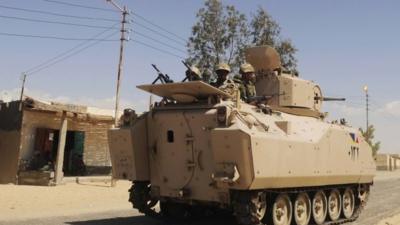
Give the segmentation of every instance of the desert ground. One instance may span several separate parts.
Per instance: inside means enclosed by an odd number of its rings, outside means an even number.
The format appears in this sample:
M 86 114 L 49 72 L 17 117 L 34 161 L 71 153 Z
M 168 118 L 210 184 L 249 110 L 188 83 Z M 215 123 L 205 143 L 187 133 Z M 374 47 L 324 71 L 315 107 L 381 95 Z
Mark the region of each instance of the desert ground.
M 127 224 L 132 225 L 158 225 L 162 222 L 145 217 L 136 211 L 132 209 L 130 204 L 127 200 L 130 183 L 126 181 L 118 181 L 117 187 L 110 187 L 110 184 L 106 182 L 92 182 L 68 183 L 55 187 L 0 185 L 0 225 L 123 225 Z M 394 172 L 378 172 L 368 204 L 358 220 L 348 225 L 400 225 L 400 171 Z M 231 218 L 215 218 L 207 221 L 194 221 L 190 223 L 194 225 L 209 224 L 234 224 Z

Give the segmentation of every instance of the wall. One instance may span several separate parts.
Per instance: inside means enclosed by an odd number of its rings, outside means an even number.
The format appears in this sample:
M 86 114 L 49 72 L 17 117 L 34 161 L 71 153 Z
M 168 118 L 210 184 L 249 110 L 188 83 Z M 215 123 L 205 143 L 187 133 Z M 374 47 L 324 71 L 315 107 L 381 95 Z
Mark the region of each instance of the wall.
M 84 153 L 84 161 L 86 166 L 91 167 L 111 167 L 107 135 L 107 130 L 111 128 L 113 121 L 101 122 L 96 122 L 84 117 L 68 118 L 68 131 L 81 131 L 85 132 Z M 45 128 L 59 130 L 61 123 L 61 115 L 62 114 L 42 111 L 26 110 L 24 112 L 22 127 L 23 133 L 21 153 L 21 159 L 28 159 L 32 156 L 37 128 Z
M 22 114 L 19 109 L 19 102 L 13 102 L 8 104 L 4 103 L 0 104 L 0 184 L 11 183 L 16 183 L 16 179 L 18 168 L 18 162 L 20 147 L 20 128 L 21 124 Z
M 22 114 L 20 110 L 19 109 L 20 105 L 19 100 L 15 102 L 5 103 L 1 103 L 0 106 L 0 129 L 3 130 L 9 131 L 14 130 L 19 130 L 21 126 Z
M 18 170 L 18 156 L 19 151 L 20 135 L 19 131 L 4 131 L 0 130 L 0 184 L 15 183 Z
M 385 154 L 378 154 L 376 157 L 376 162 L 377 170 L 391 170 L 390 165 L 391 157 L 389 155 Z

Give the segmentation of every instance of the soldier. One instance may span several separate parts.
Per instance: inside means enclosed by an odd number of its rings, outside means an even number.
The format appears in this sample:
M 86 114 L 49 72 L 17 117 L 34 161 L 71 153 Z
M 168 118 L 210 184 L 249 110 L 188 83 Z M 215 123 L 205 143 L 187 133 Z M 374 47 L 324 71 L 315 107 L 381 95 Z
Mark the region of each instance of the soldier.
M 245 101 L 249 101 L 249 98 L 256 96 L 255 81 L 255 73 L 254 69 L 252 65 L 248 63 L 247 63 L 240 65 L 241 83 L 239 87 L 239 88 L 241 96 L 241 99 Z
M 195 66 L 191 66 L 186 72 L 186 76 L 187 76 L 189 81 L 201 81 L 202 79 L 201 73 L 199 69 Z
M 215 71 L 217 75 L 217 81 L 211 84 L 213 85 L 213 86 L 218 88 L 224 84 L 227 79 L 227 77 L 231 70 L 229 65 L 225 63 L 222 63 L 218 64 L 216 71 Z

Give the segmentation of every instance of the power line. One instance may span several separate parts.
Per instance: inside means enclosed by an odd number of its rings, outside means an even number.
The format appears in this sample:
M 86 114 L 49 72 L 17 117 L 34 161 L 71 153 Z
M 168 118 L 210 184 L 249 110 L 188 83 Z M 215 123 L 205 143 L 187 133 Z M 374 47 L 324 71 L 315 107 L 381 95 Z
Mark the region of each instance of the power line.
M 154 23 L 140 15 L 136 13 L 132 13 L 138 18 L 139 18 L 144 21 L 173 36 L 179 39 L 179 40 L 170 37 L 160 32 L 141 23 L 134 21 L 135 24 L 147 30 L 157 34 L 163 37 L 180 45 L 185 46 L 186 44 L 186 39 L 169 31 L 166 29 Z M 117 12 L 117 11 L 109 9 L 95 7 L 84 5 L 55 0 L 45 0 L 43 1 L 59 4 L 75 7 L 90 9 L 99 10 L 104 11 Z M 147 35 L 147 38 L 174 49 L 177 50 L 177 48 L 163 42 L 157 40 L 153 38 L 149 38 Z M 177 51 L 183 52 L 185 52 L 181 50 Z M 143 34 L 139 34 L 139 35 L 144 36 Z
M 23 73 L 25 74 L 29 74 L 30 72 L 35 70 L 47 64 L 52 62 L 52 61 L 56 60 L 61 57 L 68 54 L 69 53 L 91 41 L 96 40 L 97 37 L 98 37 L 109 31 L 110 31 L 110 29 L 106 29 L 106 30 L 94 35 L 91 39 L 84 41 L 70 49 L 55 56 L 51 58 L 36 66 L 30 68 Z M 113 26 L 114 28 L 118 23 Z M 97 40 L 101 40 L 102 39 L 97 39 Z
M 133 21 L 133 23 L 141 27 L 154 33 L 158 34 L 158 35 L 163 37 L 178 44 L 185 46 L 186 44 L 185 42 L 179 41 L 164 34 L 154 29 L 150 28 L 145 25 L 142 24 L 135 21 Z
M 175 50 L 186 54 L 186 52 L 180 49 L 166 43 L 158 40 L 158 39 L 153 38 L 145 34 L 141 33 L 137 31 L 136 30 L 133 34 L 135 35 L 136 34 L 143 37 L 151 40 L 158 43 L 168 47 Z
M 0 32 L 0 35 L 3 36 L 23 37 L 35 38 L 46 39 L 64 40 L 69 41 L 100 41 L 107 42 L 120 41 L 116 39 L 105 39 L 87 38 L 68 38 L 57 36 L 50 36 L 38 35 L 24 34 L 8 33 L 4 32 Z
M 118 11 L 110 9 L 95 7 L 84 5 L 72 3 L 62 1 L 52 0 L 42 0 L 44 1 L 57 4 L 65 5 L 73 7 L 77 7 L 82 8 L 96 10 L 110 12 L 118 13 Z
M 171 35 L 175 36 L 175 37 L 180 39 L 186 42 L 187 40 L 184 38 L 180 36 L 175 34 L 164 28 L 163 27 L 156 24 L 147 19 L 140 15 L 134 12 L 132 12 L 133 15 L 152 25 L 164 31 L 165 32 L 169 33 Z
M 62 59 L 57 60 L 52 63 L 45 66 L 37 69 L 33 71 L 28 74 L 29 76 L 39 72 L 52 66 L 69 58 L 76 55 L 85 50 L 99 43 L 100 43 L 100 41 L 96 41 L 88 45 L 83 48 L 79 49 L 79 50 L 72 53 L 61 58 Z M 120 32 L 118 31 L 116 31 L 111 34 L 105 37 L 106 38 L 108 38 Z
M 170 52 L 169 51 L 158 48 L 151 45 L 138 40 L 130 40 L 134 42 L 142 45 L 152 49 L 163 53 L 166 54 L 173 56 L 180 59 L 184 59 L 184 57 L 178 55 Z
M 118 22 L 118 20 L 112 19 L 103 18 L 97 17 L 90 17 L 73 15 L 56 13 L 51 12 L 47 11 L 37 10 L 22 8 L 12 7 L 8 6 L 0 5 L 0 8 L 10 9 L 12 10 L 28 12 L 41 14 L 48 15 L 57 16 L 62 17 L 79 19 L 94 20 L 103 21 Z
M 103 26 L 91 25 L 85 24 L 81 24 L 65 22 L 60 22 L 44 20 L 36 19 L 21 17 L 10 16 L 0 15 L 0 18 L 11 19 L 23 21 L 33 22 L 44 23 L 53 24 L 57 24 L 64 25 L 81 27 L 94 28 L 98 28 L 105 29 L 103 28 L 108 28 L 110 27 Z
M 86 5 L 71 3 L 62 1 L 54 0 L 42 0 L 44 1 L 57 4 L 67 5 L 67 6 L 83 8 L 96 10 L 112 12 L 117 12 L 119 11 L 103 8 L 95 7 Z M 149 24 L 150 24 L 167 33 L 174 36 L 182 41 L 186 44 L 186 39 L 166 29 L 159 25 L 158 25 L 142 16 L 134 12 L 132 12 L 133 15 Z M 146 27 L 142 24 L 140 24 L 138 23 L 139 27 L 140 26 Z M 151 31 L 159 33 L 158 32 L 154 30 Z

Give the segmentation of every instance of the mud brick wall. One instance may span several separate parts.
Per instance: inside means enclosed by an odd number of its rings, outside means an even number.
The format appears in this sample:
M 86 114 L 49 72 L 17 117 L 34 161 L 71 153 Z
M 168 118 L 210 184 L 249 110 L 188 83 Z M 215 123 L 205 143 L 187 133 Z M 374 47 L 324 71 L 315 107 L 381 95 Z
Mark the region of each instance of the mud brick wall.
M 89 125 L 85 127 L 85 139 L 84 160 L 86 165 L 91 166 L 111 166 L 110 153 L 109 154 L 108 140 L 107 131 L 111 128 L 111 124 L 101 123 L 94 125 Z
M 108 143 L 107 131 L 111 128 L 113 121 L 102 121 L 98 122 L 86 118 L 78 117 L 74 117 L 72 118 L 68 118 L 68 131 L 81 131 L 85 132 L 84 153 L 84 161 L 86 166 L 91 167 L 110 167 L 111 165 Z M 21 156 L 22 159 L 27 159 L 32 156 L 34 150 L 34 146 L 36 131 L 37 128 L 45 128 L 59 130 L 61 125 L 61 115 L 57 113 L 37 111 L 28 111 L 24 111 L 22 130 L 23 135 Z

